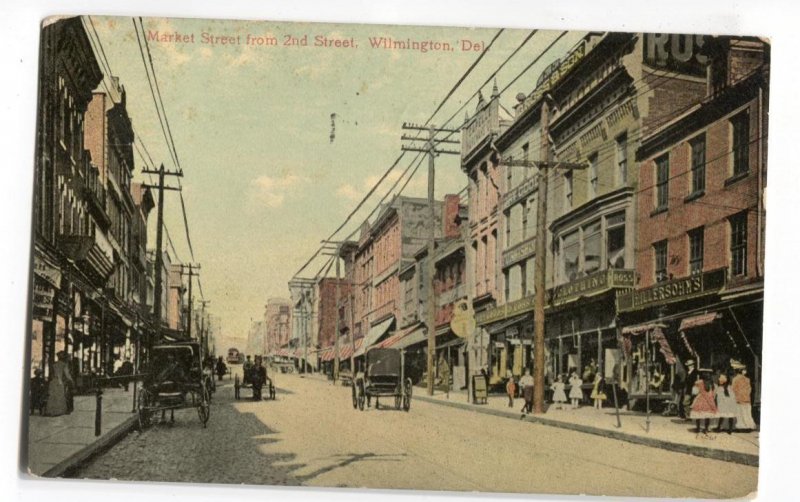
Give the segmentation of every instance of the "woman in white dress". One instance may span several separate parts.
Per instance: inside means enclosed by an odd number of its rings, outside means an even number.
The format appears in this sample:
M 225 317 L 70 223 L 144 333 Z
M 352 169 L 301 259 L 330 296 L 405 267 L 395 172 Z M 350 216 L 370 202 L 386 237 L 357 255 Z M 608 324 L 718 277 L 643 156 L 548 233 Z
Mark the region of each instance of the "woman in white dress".
M 723 423 L 726 418 L 728 422 L 727 433 L 731 434 L 738 411 L 738 407 L 735 395 L 726 375 L 723 373 L 718 376 L 718 384 L 715 389 L 715 393 L 717 408 L 718 423 L 715 432 L 721 432 Z
M 563 409 L 563 404 L 567 401 L 567 397 L 565 391 L 565 383 L 564 383 L 561 375 L 558 375 L 555 381 L 552 386 L 553 394 L 553 399 L 556 409 Z

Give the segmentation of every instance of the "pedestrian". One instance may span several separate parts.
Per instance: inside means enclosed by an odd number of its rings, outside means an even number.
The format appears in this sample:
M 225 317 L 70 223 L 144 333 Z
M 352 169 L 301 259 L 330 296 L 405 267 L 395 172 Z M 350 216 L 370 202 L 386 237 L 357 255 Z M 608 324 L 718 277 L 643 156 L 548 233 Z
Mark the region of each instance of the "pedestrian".
M 694 360 L 690 359 L 685 362 L 686 374 L 680 391 L 679 412 L 679 416 L 683 419 L 689 418 L 689 412 L 694 396 L 697 391 L 697 387 L 695 385 L 698 378 Z
M 253 363 L 251 360 L 251 356 L 247 354 L 246 359 L 243 365 L 243 384 L 251 383 L 251 371 L 253 367 Z
M 731 385 L 737 404 L 736 429 L 742 431 L 751 431 L 757 428 L 752 416 L 751 397 L 752 389 L 751 382 L 747 374 L 747 369 L 745 365 L 735 360 L 731 360 L 731 367 L 737 373 L 732 380 Z
M 563 380 L 561 375 L 558 375 L 555 381 L 552 386 L 553 394 L 553 400 L 555 404 L 555 409 L 563 409 L 563 404 L 567 401 L 567 397 L 565 391 L 565 384 Z
M 44 371 L 40 368 L 36 368 L 34 371 L 34 376 L 31 380 L 30 395 L 30 413 L 33 414 L 35 410 L 38 410 L 40 415 L 44 415 L 47 398 L 47 383 L 44 378 Z
M 508 407 L 513 407 L 514 396 L 516 395 L 517 387 L 513 374 L 508 380 L 506 384 L 506 390 L 509 400 Z
M 263 386 L 266 382 L 267 378 L 266 368 L 262 364 L 262 360 L 260 356 L 255 357 L 255 364 L 252 370 L 252 376 L 253 398 L 254 401 L 262 401 L 262 390 Z
M 717 414 L 719 418 L 715 432 L 720 432 L 722 429 L 723 422 L 726 418 L 728 422 L 727 433 L 731 434 L 733 429 L 735 420 L 738 412 L 738 407 L 735 395 L 732 389 L 730 389 L 730 383 L 726 374 L 722 372 L 718 377 L 718 384 L 715 389 L 715 393 L 717 409 Z
M 521 418 L 524 418 L 525 414 L 530 414 L 532 411 L 534 384 L 534 379 L 530 373 L 530 369 L 526 368 L 523 375 L 520 379 L 520 385 L 525 403 L 522 409 L 522 413 Z
M 607 396 L 604 391 L 605 389 L 605 383 L 604 379 L 600 373 L 595 374 L 593 389 L 590 396 L 594 400 L 594 409 L 602 409 L 603 403 L 607 398 Z
M 216 363 L 216 372 L 218 376 L 218 381 L 222 381 L 223 377 L 227 371 L 227 367 L 224 361 L 222 356 L 219 356 Z
M 710 376 L 711 371 L 702 369 L 698 371 L 706 373 L 704 378 L 697 378 L 695 385 L 697 389 L 697 394 L 694 398 L 692 405 L 691 404 L 690 418 L 696 421 L 696 433 L 700 432 L 701 419 L 704 423 L 703 432 L 705 435 L 708 431 L 710 420 L 717 417 L 717 408 L 714 396 L 714 392 L 712 380 Z
M 45 412 L 46 416 L 58 416 L 71 413 L 70 401 L 73 382 L 69 369 L 68 356 L 66 352 L 62 350 L 57 353 L 57 362 L 53 364 L 51 378 L 48 387 L 48 394 Z
M 126 357 L 124 362 L 120 366 L 116 373 L 120 376 L 123 376 L 128 378 L 123 378 L 121 382 L 124 388 L 125 392 L 128 392 L 131 379 L 134 372 L 134 368 L 132 363 L 129 358 Z
M 583 399 L 583 394 L 582 387 L 583 383 L 582 379 L 578 376 L 577 371 L 573 371 L 569 380 L 570 387 L 569 397 L 571 401 L 572 409 L 577 409 L 581 400 Z

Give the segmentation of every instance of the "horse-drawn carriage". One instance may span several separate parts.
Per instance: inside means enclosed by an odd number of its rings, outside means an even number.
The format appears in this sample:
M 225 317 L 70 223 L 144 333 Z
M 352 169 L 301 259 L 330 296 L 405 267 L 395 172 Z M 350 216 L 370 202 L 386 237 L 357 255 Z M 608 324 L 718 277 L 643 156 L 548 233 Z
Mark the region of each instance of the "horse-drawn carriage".
M 372 398 L 375 398 L 376 409 L 380 408 L 379 397 L 393 397 L 395 409 L 409 411 L 412 397 L 412 380 L 405 377 L 403 353 L 399 349 L 383 348 L 372 348 L 365 353 L 366 372 L 358 373 L 353 381 L 352 388 L 353 407 L 363 411 L 366 403 L 370 407 Z
M 151 352 L 143 385 L 138 396 L 138 415 L 140 428 L 145 428 L 151 424 L 154 416 L 160 411 L 163 419 L 166 411 L 170 411 L 171 422 L 174 422 L 174 411 L 178 409 L 195 408 L 204 428 L 210 416 L 210 390 L 207 376 L 203 371 L 199 344 L 195 342 L 177 342 L 154 346 Z
M 267 398 L 275 400 L 276 391 L 272 379 L 268 377 L 266 366 L 262 364 L 262 360 L 260 356 L 256 356 L 256 364 L 252 365 L 245 364 L 243 368 L 243 375 L 241 379 L 237 373 L 234 378 L 234 391 L 235 399 L 240 399 L 241 388 L 248 388 L 253 390 L 253 399 L 260 399 L 262 391 L 266 389 Z

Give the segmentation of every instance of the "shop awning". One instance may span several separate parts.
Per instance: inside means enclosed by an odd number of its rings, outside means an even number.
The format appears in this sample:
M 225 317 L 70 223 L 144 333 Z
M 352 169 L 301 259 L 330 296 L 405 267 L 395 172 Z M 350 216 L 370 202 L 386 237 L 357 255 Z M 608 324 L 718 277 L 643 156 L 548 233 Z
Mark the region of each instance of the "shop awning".
M 692 317 L 684 318 L 681 322 L 679 327 L 679 331 L 683 331 L 687 329 L 695 328 L 704 326 L 710 324 L 716 320 L 720 315 L 716 312 L 711 312 L 705 314 L 697 315 Z
M 527 314 L 523 314 L 507 320 L 496 323 L 497 324 L 489 325 L 487 328 L 490 334 L 497 334 L 503 332 L 507 328 L 526 320 L 532 317 Z
M 664 324 L 658 323 L 649 323 L 645 324 L 637 325 L 625 327 L 621 330 L 623 335 L 641 335 L 649 331 L 652 331 L 656 329 L 662 329 L 666 327 Z
M 381 348 L 389 348 L 394 346 L 404 338 L 417 329 L 423 324 L 418 322 L 417 322 L 401 330 L 397 331 L 387 338 L 378 344 L 376 345 Z
M 334 347 L 328 347 L 319 351 L 318 356 L 321 361 L 325 362 L 333 360 L 335 356 L 335 352 Z
M 356 356 L 362 355 L 366 349 L 374 345 L 382 339 L 383 337 L 389 330 L 394 322 L 394 316 L 392 316 L 387 319 L 379 323 L 371 328 L 366 336 L 362 345 L 356 352 Z
M 436 346 L 437 349 L 441 349 L 446 348 L 458 346 L 462 345 L 466 343 L 466 340 L 461 338 L 457 338 L 441 344 Z
M 422 342 L 427 340 L 427 327 L 423 324 L 419 324 L 413 331 L 409 333 L 395 344 L 393 348 L 403 349 Z
M 340 360 L 345 359 L 349 359 L 354 351 L 352 343 L 348 343 L 340 348 Z M 358 353 L 364 342 L 364 337 L 359 339 L 355 340 L 355 346 L 356 356 L 361 355 Z M 363 354 L 363 350 L 361 353 Z

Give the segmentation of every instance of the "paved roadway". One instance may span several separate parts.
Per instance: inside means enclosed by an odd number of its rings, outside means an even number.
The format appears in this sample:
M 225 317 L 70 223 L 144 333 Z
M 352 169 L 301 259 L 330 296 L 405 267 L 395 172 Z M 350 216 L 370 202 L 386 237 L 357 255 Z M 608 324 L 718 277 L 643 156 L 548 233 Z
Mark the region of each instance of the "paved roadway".
M 470 491 L 545 493 L 575 493 L 638 496 L 708 498 L 744 496 L 757 488 L 757 468 L 685 455 L 581 433 L 415 401 L 408 413 L 391 409 L 353 410 L 349 388 L 295 375 L 274 375 L 278 389 L 277 401 L 234 401 L 232 387 L 228 382 L 216 393 L 207 430 L 202 428 L 194 410 L 177 412 L 175 425 L 159 424 L 141 433 L 133 433 L 83 469 L 77 476 L 106 479 L 351 487 Z

